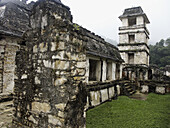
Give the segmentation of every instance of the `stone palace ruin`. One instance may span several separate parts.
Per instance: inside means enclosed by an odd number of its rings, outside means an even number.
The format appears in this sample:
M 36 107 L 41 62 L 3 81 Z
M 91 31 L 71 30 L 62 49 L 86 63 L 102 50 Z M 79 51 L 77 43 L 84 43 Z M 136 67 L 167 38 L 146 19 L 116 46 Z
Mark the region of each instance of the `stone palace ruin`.
M 149 49 L 148 45 L 149 33 L 146 24 L 150 23 L 148 17 L 143 11 L 141 7 L 136 7 L 125 9 L 124 13 L 119 18 L 123 24 L 119 29 L 119 41 L 118 48 L 104 40 L 104 39 L 79 25 L 72 22 L 72 16 L 69 7 L 65 5 L 59 0 L 40 0 L 26 4 L 26 0 L 0 0 L 0 110 L 1 114 L 0 123 L 0 127 L 7 126 L 14 128 L 54 128 L 58 127 L 67 128 L 80 128 L 86 127 L 85 119 L 87 110 L 99 105 L 109 100 L 116 99 L 120 95 L 132 95 L 138 90 L 144 93 L 154 92 L 160 94 L 168 93 L 170 89 L 169 67 L 167 66 L 165 71 L 161 71 L 156 65 L 149 65 Z

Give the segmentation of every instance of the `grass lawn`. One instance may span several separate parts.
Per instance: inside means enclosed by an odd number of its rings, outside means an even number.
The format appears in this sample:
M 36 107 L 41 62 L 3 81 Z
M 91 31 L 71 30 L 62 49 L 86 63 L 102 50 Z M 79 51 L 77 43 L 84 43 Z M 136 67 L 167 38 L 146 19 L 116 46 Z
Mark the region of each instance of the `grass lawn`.
M 87 113 L 86 124 L 87 128 L 170 128 L 170 94 L 164 95 L 159 95 L 151 93 L 147 96 L 147 100 L 144 101 L 142 100 L 131 99 L 125 96 L 119 96 L 117 100 L 113 100 L 110 102 L 105 103 L 93 109 L 87 111 Z

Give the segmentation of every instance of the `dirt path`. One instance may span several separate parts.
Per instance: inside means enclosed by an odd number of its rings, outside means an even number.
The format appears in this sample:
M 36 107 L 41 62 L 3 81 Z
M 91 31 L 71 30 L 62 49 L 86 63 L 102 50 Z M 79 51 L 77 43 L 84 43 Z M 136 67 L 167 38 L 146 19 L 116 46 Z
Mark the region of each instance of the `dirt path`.
M 147 94 L 140 93 L 138 90 L 136 93 L 131 96 L 129 96 L 129 98 L 141 100 L 146 100 L 147 98 Z

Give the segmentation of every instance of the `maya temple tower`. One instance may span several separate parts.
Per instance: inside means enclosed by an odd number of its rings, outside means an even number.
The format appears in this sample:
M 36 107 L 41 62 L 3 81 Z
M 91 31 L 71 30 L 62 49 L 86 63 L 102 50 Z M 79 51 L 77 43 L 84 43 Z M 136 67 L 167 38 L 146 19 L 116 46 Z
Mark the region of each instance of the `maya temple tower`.
M 140 64 L 149 65 L 149 50 L 148 46 L 149 32 L 147 28 L 146 29 L 146 24 L 150 23 L 146 15 L 143 11 L 141 7 L 132 7 L 134 8 L 129 8 L 124 11 L 123 15 L 119 16 L 119 18 L 122 22 L 122 26 L 119 29 L 119 49 L 121 53 L 121 55 L 125 62 L 125 64 Z
M 125 9 L 123 15 L 119 16 L 120 21 L 121 19 L 122 25 L 123 26 L 119 27 L 119 42 L 118 47 L 122 58 L 125 62 L 124 63 L 124 68 L 126 68 L 125 70 L 127 71 L 128 70 L 128 75 L 127 72 L 125 72 L 126 75 L 124 76 L 130 75 L 131 79 L 133 76 L 132 71 L 136 75 L 134 76 L 139 77 L 140 75 L 139 69 L 141 71 L 142 71 L 144 67 L 145 69 L 148 67 L 149 63 L 149 48 L 148 46 L 149 32 L 145 25 L 150 23 L 148 18 L 144 12 L 143 11 L 141 7 L 134 7 L 132 8 Z M 134 67 L 139 68 L 134 71 Z M 135 71 L 137 71 L 138 69 L 138 72 Z

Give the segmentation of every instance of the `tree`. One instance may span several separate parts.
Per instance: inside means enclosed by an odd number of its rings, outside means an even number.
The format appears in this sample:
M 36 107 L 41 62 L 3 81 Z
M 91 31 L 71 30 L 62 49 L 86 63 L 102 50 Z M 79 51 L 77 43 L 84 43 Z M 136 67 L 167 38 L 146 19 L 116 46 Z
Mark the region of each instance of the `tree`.
M 169 38 L 165 40 L 161 39 L 158 43 L 157 41 L 156 45 L 149 45 L 150 49 L 150 64 L 155 64 L 159 66 L 160 67 L 165 67 L 166 65 L 170 65 L 170 38 Z

